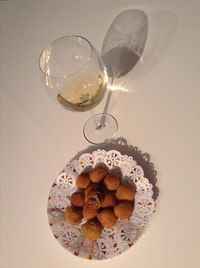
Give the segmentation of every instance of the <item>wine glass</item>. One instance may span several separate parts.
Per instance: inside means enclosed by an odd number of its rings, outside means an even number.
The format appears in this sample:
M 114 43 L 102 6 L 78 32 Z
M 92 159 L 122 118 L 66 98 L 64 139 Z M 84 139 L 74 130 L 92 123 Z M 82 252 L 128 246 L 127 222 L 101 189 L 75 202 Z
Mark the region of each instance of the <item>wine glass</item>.
M 85 37 L 74 35 L 66 36 L 58 39 L 49 44 L 42 52 L 39 59 L 39 65 L 45 86 L 48 88 L 48 91 L 55 100 L 65 108 L 72 111 L 84 112 L 92 109 L 99 104 L 105 94 L 108 82 L 108 77 L 106 68 L 100 55 L 92 44 Z M 116 135 L 118 126 L 116 119 L 107 113 L 103 113 L 95 115 L 85 123 L 83 130 L 85 138 L 91 143 L 97 144 L 102 142 L 106 139 L 111 139 Z

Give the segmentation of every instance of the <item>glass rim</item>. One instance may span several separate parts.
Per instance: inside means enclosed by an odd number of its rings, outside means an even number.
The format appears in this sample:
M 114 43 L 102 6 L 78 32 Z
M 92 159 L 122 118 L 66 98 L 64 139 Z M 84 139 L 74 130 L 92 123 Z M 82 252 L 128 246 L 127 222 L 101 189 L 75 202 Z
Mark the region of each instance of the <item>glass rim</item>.
M 88 66 L 88 63 L 85 63 L 79 70 L 68 75 L 62 76 L 58 76 L 47 74 L 43 69 L 41 65 L 41 59 L 44 52 L 48 48 L 55 43 L 63 39 L 76 38 L 80 38 L 86 42 L 89 46 L 90 50 L 90 55 L 88 60 L 90 61 L 92 57 L 92 51 L 93 47 L 90 41 L 86 38 L 80 35 L 67 35 L 56 39 L 51 42 L 44 48 L 40 54 L 38 61 L 39 68 L 41 73 L 46 76 L 50 78 L 62 79 L 65 78 L 70 77 L 77 74 L 79 72 L 83 69 Z

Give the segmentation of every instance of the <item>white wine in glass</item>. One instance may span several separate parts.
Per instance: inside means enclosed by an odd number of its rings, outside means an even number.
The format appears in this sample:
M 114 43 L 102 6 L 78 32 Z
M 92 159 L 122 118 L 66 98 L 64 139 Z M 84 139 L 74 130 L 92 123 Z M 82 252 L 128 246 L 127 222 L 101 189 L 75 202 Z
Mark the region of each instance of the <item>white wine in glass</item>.
M 103 76 L 97 74 L 87 73 L 81 72 L 81 73 L 69 79 L 68 80 L 58 92 L 57 97 L 58 100 L 60 104 L 71 110 L 86 111 L 96 106 L 101 100 L 104 94 L 107 79 L 105 75 Z

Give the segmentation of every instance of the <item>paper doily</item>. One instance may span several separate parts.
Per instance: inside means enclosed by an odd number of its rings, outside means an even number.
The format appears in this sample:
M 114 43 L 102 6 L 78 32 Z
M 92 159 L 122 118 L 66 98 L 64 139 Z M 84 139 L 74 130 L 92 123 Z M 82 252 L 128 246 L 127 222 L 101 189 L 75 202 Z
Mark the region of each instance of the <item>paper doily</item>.
M 118 151 L 114 150 L 107 151 L 103 150 L 98 150 L 91 153 L 82 154 L 79 159 L 70 161 L 60 173 L 57 177 L 51 188 L 48 200 L 48 206 L 47 210 L 50 227 L 55 237 L 63 247 L 73 254 L 85 258 L 91 258 L 101 260 L 117 256 L 132 246 L 144 232 L 150 221 L 155 208 L 155 203 L 152 197 L 153 193 L 152 185 L 146 177 L 145 179 L 143 170 L 131 156 L 123 155 Z M 104 164 L 109 170 L 120 169 L 123 180 L 135 184 L 136 190 L 134 210 L 130 219 L 128 220 L 118 220 L 115 226 L 111 229 L 104 228 L 101 237 L 94 242 L 85 241 L 80 231 L 80 227 L 84 220 L 82 221 L 80 225 L 74 226 L 67 224 L 64 218 L 64 212 L 66 207 L 70 205 L 70 195 L 77 190 L 76 183 L 76 177 L 86 169 L 93 168 L 100 163 Z

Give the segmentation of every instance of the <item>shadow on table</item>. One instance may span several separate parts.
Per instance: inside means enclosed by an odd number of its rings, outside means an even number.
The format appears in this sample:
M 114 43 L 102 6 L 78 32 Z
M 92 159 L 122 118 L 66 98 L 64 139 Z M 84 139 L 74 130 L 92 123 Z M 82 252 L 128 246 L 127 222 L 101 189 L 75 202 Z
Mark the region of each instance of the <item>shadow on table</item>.
M 132 145 L 128 145 L 128 144 L 125 138 L 121 137 L 118 137 L 120 138 L 110 140 L 110 141 L 100 144 L 96 145 L 92 145 L 88 147 L 82 151 L 78 152 L 76 156 L 74 157 L 75 159 L 79 158 L 81 154 L 85 153 L 89 153 L 99 149 L 108 151 L 109 150 L 116 150 L 120 152 L 121 154 L 125 154 L 129 156 L 132 156 L 134 160 L 136 160 L 137 164 L 141 166 L 143 168 L 144 172 L 144 176 L 148 178 L 149 182 L 153 185 L 153 196 L 154 202 L 158 197 L 159 193 L 159 189 L 157 185 L 157 172 L 154 167 L 154 165 L 150 160 L 150 156 L 148 153 L 144 153 L 137 147 Z
M 144 11 L 136 9 L 130 9 L 120 13 L 113 21 L 108 30 L 106 34 L 103 42 L 101 51 L 103 59 L 107 69 L 108 75 L 114 80 L 127 74 L 136 65 L 140 58 L 144 49 L 145 44 L 147 39 L 148 29 L 148 21 L 146 13 Z
M 177 29 L 178 21 L 177 13 L 168 9 L 159 9 L 147 13 L 142 10 L 136 9 L 130 9 L 122 12 L 115 17 L 108 29 L 103 42 L 101 51 L 103 59 L 107 69 L 108 74 L 114 81 L 118 78 L 122 78 L 120 84 L 126 81 L 124 76 L 131 72 L 131 78 L 134 79 L 139 78 L 144 76 L 157 66 L 157 65 L 162 59 L 165 53 L 173 41 Z

